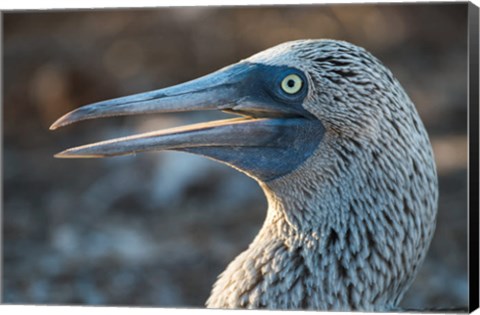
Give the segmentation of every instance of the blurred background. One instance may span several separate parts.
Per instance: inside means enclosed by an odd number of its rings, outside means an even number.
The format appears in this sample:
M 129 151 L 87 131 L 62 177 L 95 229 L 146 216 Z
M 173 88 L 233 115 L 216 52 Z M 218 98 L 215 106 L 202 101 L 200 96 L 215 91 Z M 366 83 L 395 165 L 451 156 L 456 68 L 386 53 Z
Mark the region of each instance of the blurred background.
M 53 158 L 53 154 L 68 147 L 119 136 L 223 117 L 221 113 L 192 113 L 115 118 L 84 122 L 53 132 L 48 130 L 49 125 L 64 113 L 87 103 L 163 87 L 198 77 L 282 42 L 302 38 L 330 38 L 350 41 L 369 50 L 392 70 L 415 103 L 431 137 L 441 182 L 437 231 L 427 258 L 415 282 L 402 303 L 404 307 L 418 308 L 460 306 L 466 305 L 468 292 L 467 255 L 467 7 L 465 3 L 425 5 L 342 5 L 181 8 L 4 13 L 3 80 L 3 299 L 4 303 L 172 306 L 202 307 L 217 276 L 236 255 L 246 248 L 259 229 L 266 214 L 266 202 L 260 189 L 253 180 L 219 163 L 184 153 L 154 153 L 100 160 L 61 160 Z

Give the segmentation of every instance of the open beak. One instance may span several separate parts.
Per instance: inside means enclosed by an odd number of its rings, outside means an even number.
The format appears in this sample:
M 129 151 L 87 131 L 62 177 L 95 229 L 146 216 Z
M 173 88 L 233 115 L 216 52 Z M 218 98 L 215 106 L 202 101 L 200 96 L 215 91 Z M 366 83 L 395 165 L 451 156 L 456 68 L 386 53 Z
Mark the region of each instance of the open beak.
M 262 91 L 263 87 L 258 78 L 260 72 L 264 72 L 263 65 L 245 62 L 241 62 L 189 82 L 166 88 L 86 105 L 66 114 L 50 126 L 51 130 L 76 122 L 89 119 L 123 115 L 176 112 L 198 110 L 221 110 L 240 114 L 244 117 L 204 123 L 152 132 L 90 144 L 69 149 L 54 156 L 61 158 L 93 158 L 132 154 L 152 150 L 174 150 L 190 152 L 208 156 L 232 165 L 246 172 L 250 172 L 252 161 L 252 154 L 257 158 L 268 158 L 278 150 L 287 150 L 305 131 L 305 125 L 313 122 L 307 118 L 309 114 L 301 107 L 287 106 L 272 99 Z

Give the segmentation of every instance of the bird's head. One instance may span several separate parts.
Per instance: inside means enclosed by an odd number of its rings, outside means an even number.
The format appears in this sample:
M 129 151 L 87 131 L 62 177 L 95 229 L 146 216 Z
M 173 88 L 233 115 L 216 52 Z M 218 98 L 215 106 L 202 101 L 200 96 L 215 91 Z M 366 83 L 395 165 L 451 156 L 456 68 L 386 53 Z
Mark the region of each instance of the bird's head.
M 110 116 L 200 110 L 219 110 L 242 115 L 238 118 L 164 130 L 101 142 L 69 149 L 56 155 L 67 158 L 115 156 L 153 150 L 177 150 L 203 155 L 228 164 L 256 179 L 263 185 L 272 190 L 285 190 L 285 194 L 304 194 L 306 198 L 322 187 L 321 181 L 333 183 L 338 192 L 358 179 L 364 185 L 370 176 L 373 186 L 378 185 L 378 175 L 373 173 L 392 168 L 391 173 L 400 181 L 407 180 L 411 169 L 421 167 L 431 154 L 428 138 L 413 105 L 391 73 L 375 58 L 363 49 L 345 42 L 330 40 L 299 40 L 278 45 L 239 62 L 197 79 L 171 87 L 100 102 L 82 107 L 63 116 L 52 125 L 53 129 L 83 120 Z M 426 138 L 427 149 L 421 149 L 422 138 Z M 418 165 L 411 161 L 421 155 Z M 319 176 L 311 176 L 312 172 Z

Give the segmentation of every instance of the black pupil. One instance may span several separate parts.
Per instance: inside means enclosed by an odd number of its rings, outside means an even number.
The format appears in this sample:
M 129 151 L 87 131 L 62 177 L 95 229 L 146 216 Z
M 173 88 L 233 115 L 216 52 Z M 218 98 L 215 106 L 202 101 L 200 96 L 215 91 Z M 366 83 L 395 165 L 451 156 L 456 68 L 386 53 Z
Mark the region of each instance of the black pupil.
M 295 83 L 296 82 L 292 79 L 290 79 L 289 81 L 288 79 L 287 86 L 291 88 L 294 87 Z

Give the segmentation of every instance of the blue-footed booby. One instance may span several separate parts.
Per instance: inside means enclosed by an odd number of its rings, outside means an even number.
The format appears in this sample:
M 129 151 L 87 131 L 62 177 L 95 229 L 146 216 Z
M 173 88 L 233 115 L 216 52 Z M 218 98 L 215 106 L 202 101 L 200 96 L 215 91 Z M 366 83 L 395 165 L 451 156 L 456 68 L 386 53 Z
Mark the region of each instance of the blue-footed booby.
M 201 110 L 220 110 L 239 115 L 235 118 L 140 134 L 68 149 L 55 156 L 64 158 L 107 157 L 153 150 L 176 150 L 202 155 L 224 163 L 254 178 L 264 191 L 268 202 L 266 219 L 260 231 L 248 248 L 231 262 L 216 282 L 206 305 L 211 308 L 246 308 L 387 311 L 396 309 L 424 259 L 435 229 L 438 193 L 437 177 L 432 148 L 425 128 L 412 102 L 400 84 L 381 62 L 364 49 L 343 41 L 329 40 L 300 40 L 284 43 L 256 54 L 249 58 L 197 79 L 171 87 L 95 103 L 77 109 L 63 116 L 52 125 L 53 129 L 83 120 L 109 116 Z

